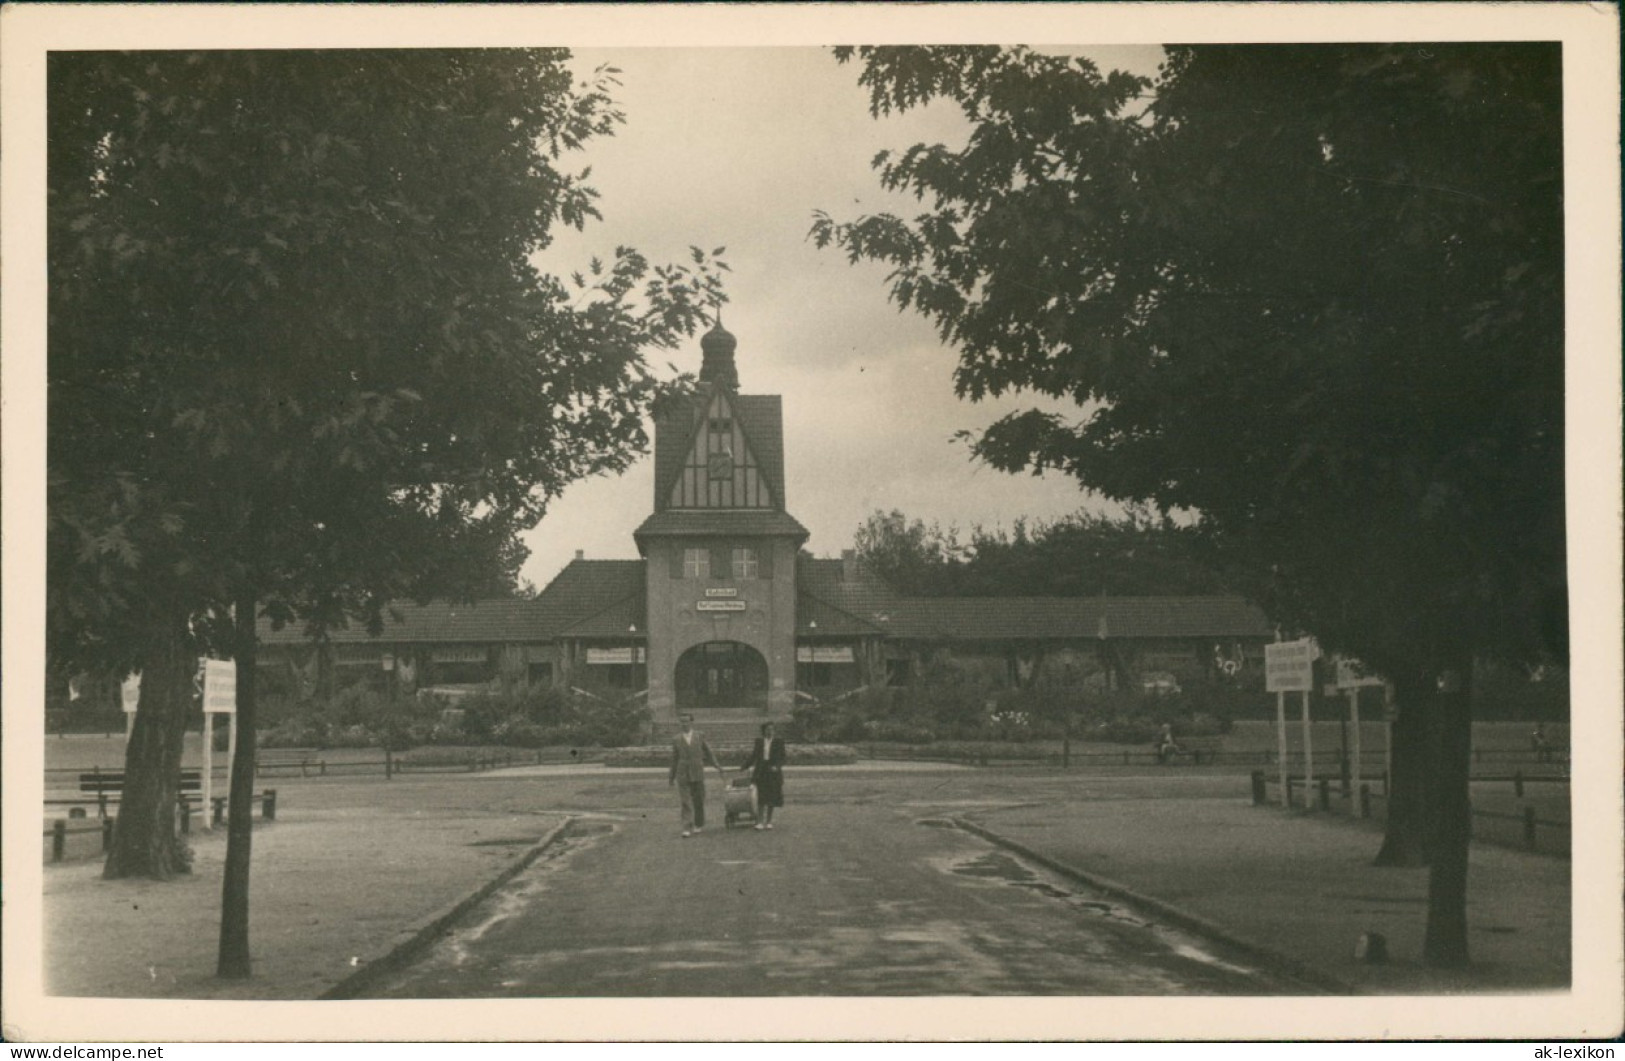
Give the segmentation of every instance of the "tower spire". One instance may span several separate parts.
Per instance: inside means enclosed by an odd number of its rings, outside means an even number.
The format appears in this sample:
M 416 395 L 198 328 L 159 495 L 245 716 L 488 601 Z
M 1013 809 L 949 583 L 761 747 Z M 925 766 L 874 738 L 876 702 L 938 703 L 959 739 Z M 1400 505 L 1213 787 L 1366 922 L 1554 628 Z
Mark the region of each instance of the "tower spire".
M 716 312 L 714 326 L 701 337 L 702 359 L 700 378 L 702 383 L 718 384 L 732 391 L 738 391 L 739 381 L 734 358 L 737 342 L 734 336 L 723 328 L 721 320 L 721 308 L 719 304 Z

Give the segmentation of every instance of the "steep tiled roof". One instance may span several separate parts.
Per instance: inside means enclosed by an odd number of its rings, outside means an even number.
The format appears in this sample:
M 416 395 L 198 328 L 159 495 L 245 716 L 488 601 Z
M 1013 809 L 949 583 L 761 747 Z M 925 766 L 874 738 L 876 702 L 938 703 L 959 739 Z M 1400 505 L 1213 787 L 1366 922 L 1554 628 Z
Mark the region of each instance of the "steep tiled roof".
M 658 512 L 666 508 L 676 479 L 680 476 L 693 432 L 708 398 L 708 391 L 703 392 L 690 403 L 674 404 L 671 409 L 655 418 L 654 473 L 654 509 Z
M 781 397 L 777 395 L 730 395 L 729 400 L 749 446 L 781 507 L 785 505 L 785 483 Z M 694 432 L 701 422 L 712 393 L 710 387 L 702 387 L 692 402 L 676 406 L 665 415 L 656 419 L 654 463 L 654 508 L 658 512 L 667 508 L 674 482 L 681 474 Z
M 620 640 L 645 640 L 647 635 L 647 600 L 645 591 L 641 583 L 637 592 L 611 604 L 600 611 L 562 629 L 559 635 L 570 638 L 610 638 Z
M 395 602 L 385 613 L 384 627 L 377 642 L 515 642 L 544 640 L 552 636 L 539 601 L 523 599 L 505 599 L 458 604 L 438 600 L 422 605 L 409 602 Z M 278 631 L 272 630 L 270 621 L 262 618 L 257 625 L 258 640 L 265 645 L 299 644 L 309 640 L 302 624 L 291 624 Z M 328 639 L 335 643 L 349 643 L 373 640 L 363 624 L 353 624 L 349 627 L 328 631 Z
M 870 636 L 884 634 L 885 630 L 873 624 L 862 620 L 802 590 L 797 595 L 796 633 L 797 637 L 814 636 Z
M 782 397 L 777 395 L 737 395 L 732 399 L 740 426 L 781 508 L 787 507 L 783 443 L 782 412 Z
M 643 604 L 644 565 L 642 560 L 574 560 L 559 573 L 535 599 L 487 600 L 472 604 L 395 602 L 385 614 L 385 625 L 377 641 L 381 643 L 535 642 L 551 640 L 570 627 L 585 626 L 601 617 L 604 624 L 619 622 L 618 629 L 623 635 L 630 621 L 642 628 L 646 621 Z M 257 624 L 260 643 L 270 645 L 305 643 L 308 639 L 302 626 L 295 624 L 273 632 L 267 619 Z M 359 624 L 328 632 L 333 643 L 351 643 L 372 640 L 364 626 Z M 616 606 L 638 618 L 621 621 Z M 608 636 L 585 633 L 572 636 Z
M 1274 630 L 1260 610 L 1239 597 L 1128 597 L 1108 598 L 987 597 L 981 598 L 908 598 L 898 607 L 892 628 L 898 636 L 969 640 L 1066 640 L 1108 638 L 1143 639 L 1173 639 L 1211 637 L 1269 637 Z
M 643 538 L 652 536 L 721 535 L 754 536 L 791 535 L 799 542 L 808 538 L 808 532 L 800 523 L 786 513 L 769 509 L 668 509 L 650 516 L 633 534 L 642 546 Z
M 860 562 L 797 556 L 798 597 L 812 597 L 882 632 L 895 633 L 893 626 L 902 598 L 885 582 L 873 574 Z
M 645 582 L 644 562 L 640 560 L 593 560 L 577 559 L 568 564 L 542 591 L 536 601 L 542 608 L 549 637 L 557 636 L 566 630 L 604 612 L 611 607 L 643 593 Z M 645 620 L 641 617 L 635 620 L 641 627 Z M 626 624 L 622 623 L 620 629 L 624 632 Z

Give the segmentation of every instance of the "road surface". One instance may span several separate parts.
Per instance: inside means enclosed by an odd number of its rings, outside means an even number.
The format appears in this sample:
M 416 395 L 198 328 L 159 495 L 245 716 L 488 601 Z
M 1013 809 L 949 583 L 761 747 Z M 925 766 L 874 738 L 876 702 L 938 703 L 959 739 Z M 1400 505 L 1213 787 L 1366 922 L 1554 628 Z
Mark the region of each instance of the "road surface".
M 1025 995 L 1244 995 L 1302 993 L 1304 989 L 1189 933 L 1172 928 L 954 827 L 952 816 L 990 807 L 937 800 L 904 782 L 853 786 L 803 775 L 774 831 L 712 826 L 689 840 L 678 837 L 675 803 L 576 810 L 575 825 L 542 858 L 473 911 L 420 959 L 374 987 L 368 998 Z

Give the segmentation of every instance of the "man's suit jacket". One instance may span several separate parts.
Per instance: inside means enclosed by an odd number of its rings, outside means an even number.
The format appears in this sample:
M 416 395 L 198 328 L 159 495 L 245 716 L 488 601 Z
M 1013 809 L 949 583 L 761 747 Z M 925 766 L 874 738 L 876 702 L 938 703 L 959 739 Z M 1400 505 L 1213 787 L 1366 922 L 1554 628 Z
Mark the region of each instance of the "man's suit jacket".
M 690 733 L 690 740 L 686 741 L 681 734 L 674 738 L 670 778 L 688 783 L 703 782 L 705 765 L 721 766 L 701 733 L 696 730 Z

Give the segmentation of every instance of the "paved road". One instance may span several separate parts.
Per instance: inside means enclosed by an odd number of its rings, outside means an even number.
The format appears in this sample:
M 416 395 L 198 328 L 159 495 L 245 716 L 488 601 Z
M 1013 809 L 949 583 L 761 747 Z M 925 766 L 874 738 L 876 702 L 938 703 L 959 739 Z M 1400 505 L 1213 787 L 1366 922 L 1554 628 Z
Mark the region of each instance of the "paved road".
M 1155 995 L 1300 993 L 1304 988 L 1275 978 L 1218 947 L 1144 917 L 951 826 L 949 816 L 978 807 L 911 796 L 909 784 L 825 782 L 803 775 L 778 828 L 770 832 L 716 827 L 686 841 L 677 835 L 674 805 L 622 806 L 581 814 L 571 835 L 483 905 L 420 960 L 375 989 L 371 997 L 633 997 L 791 995 Z

